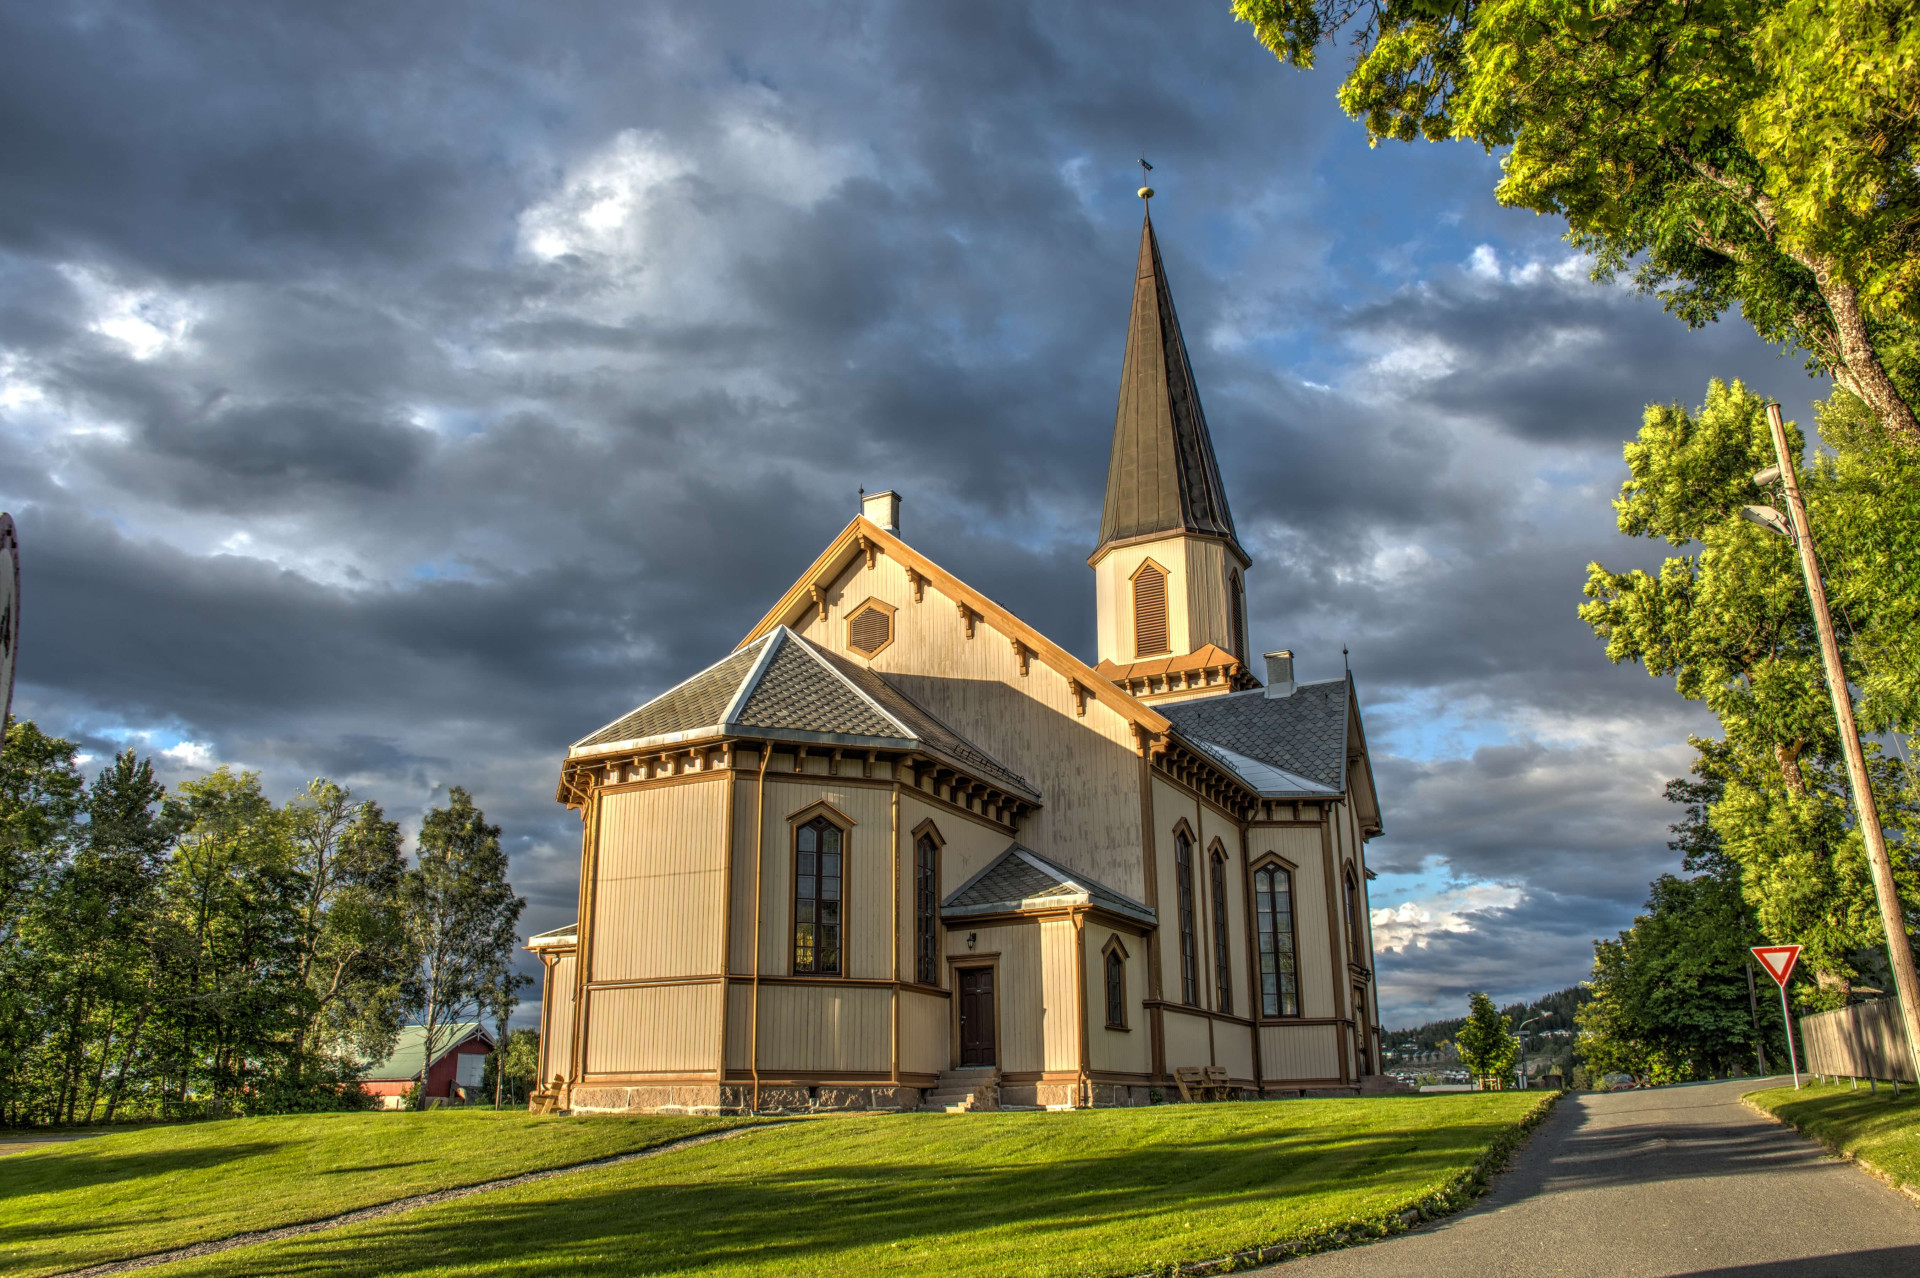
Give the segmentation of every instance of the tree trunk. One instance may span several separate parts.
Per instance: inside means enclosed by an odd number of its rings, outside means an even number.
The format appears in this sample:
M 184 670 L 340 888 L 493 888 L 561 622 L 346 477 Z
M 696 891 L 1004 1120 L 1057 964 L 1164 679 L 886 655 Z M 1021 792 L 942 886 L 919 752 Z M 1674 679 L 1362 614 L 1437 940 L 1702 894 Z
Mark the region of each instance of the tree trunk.
M 1858 290 L 1839 277 L 1831 259 L 1821 258 L 1808 262 L 1832 320 L 1839 349 L 1837 365 L 1830 370 L 1837 384 L 1868 404 L 1893 440 L 1909 449 L 1920 448 L 1920 426 L 1911 407 L 1901 398 L 1876 350 L 1860 308 Z

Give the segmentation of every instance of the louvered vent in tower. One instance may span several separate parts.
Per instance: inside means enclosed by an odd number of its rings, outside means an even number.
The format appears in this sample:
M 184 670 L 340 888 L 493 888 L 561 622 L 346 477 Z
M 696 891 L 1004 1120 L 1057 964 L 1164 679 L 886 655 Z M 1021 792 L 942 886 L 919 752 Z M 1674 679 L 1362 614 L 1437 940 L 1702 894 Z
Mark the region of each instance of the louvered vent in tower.
M 1170 651 L 1165 571 L 1150 562 L 1143 565 L 1133 579 L 1136 659 L 1166 654 Z
M 847 623 L 849 648 L 870 658 L 886 647 L 892 640 L 893 611 L 884 605 L 870 601 L 854 611 Z

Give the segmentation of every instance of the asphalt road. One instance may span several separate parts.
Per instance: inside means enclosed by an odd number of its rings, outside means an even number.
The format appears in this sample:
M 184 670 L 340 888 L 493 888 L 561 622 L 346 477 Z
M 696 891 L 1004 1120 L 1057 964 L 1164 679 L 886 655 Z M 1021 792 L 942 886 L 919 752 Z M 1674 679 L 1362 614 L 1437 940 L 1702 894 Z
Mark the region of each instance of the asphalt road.
M 1475 1208 L 1441 1222 L 1373 1244 L 1296 1260 L 1261 1272 L 1280 1278 L 1531 1278 L 1544 1273 L 1613 1278 L 1695 1275 L 1717 1278 L 1920 1278 L 1920 1204 L 1739 1103 L 1740 1094 L 1768 1084 L 1750 1079 L 1611 1094 L 1576 1094 L 1564 1098 Z

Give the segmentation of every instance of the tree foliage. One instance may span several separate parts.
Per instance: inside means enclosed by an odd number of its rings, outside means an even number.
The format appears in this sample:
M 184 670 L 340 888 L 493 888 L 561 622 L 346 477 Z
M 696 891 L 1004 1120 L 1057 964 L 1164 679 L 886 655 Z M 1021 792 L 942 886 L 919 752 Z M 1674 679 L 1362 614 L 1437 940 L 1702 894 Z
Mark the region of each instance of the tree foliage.
M 320 779 L 284 807 L 269 800 L 254 774 L 221 769 L 166 793 L 146 761 L 122 752 L 88 782 L 80 772 L 74 745 L 20 722 L 8 730 L 0 769 L 0 1125 L 349 1107 L 367 1102 L 356 1082 L 364 1061 L 386 1054 L 414 989 L 416 921 L 409 915 L 408 883 L 444 877 L 437 868 L 407 868 L 397 825 L 340 786 Z M 465 961 L 511 990 L 510 956 L 519 904 L 506 886 L 496 830 L 488 826 L 490 855 L 472 858 L 494 899 L 512 898 L 511 918 L 471 938 Z
M 1667 559 L 1657 574 L 1590 566 L 1582 617 L 1606 643 L 1612 661 L 1635 661 L 1713 711 L 1723 729 L 1720 740 L 1696 739 L 1696 775 L 1714 790 L 1708 817 L 1766 940 L 1799 943 L 1827 993 L 1805 992 L 1811 1005 L 1844 1000 L 1860 951 L 1885 942 L 1861 836 L 1855 826 L 1842 749 L 1800 567 L 1788 540 L 1739 517 L 1740 506 L 1769 501 L 1751 476 L 1774 461 L 1762 400 L 1740 384 L 1715 382 L 1700 409 L 1651 405 L 1638 438 L 1624 450 L 1630 474 L 1615 505 L 1623 534 L 1661 539 L 1692 552 Z M 1823 435 L 1834 450 L 1805 467 L 1801 484 L 1839 620 L 1843 665 L 1861 695 L 1862 723 L 1889 733 L 1910 733 L 1920 716 L 1916 687 L 1914 517 L 1920 514 L 1920 461 L 1863 426 L 1859 402 L 1841 390 L 1819 410 Z M 1920 898 L 1920 877 L 1909 839 L 1920 797 L 1912 771 L 1868 740 L 1869 770 L 1901 893 L 1910 913 Z M 1797 454 L 1802 438 L 1790 428 L 1790 446 Z
M 1504 1086 L 1512 1073 L 1518 1052 L 1518 1044 L 1509 1021 L 1497 1008 L 1489 996 L 1481 991 L 1470 994 L 1470 1014 L 1456 1034 L 1454 1042 L 1462 1062 L 1470 1072 L 1488 1086 Z
M 1358 49 L 1339 101 L 1378 140 L 1461 139 L 1504 151 L 1499 201 L 1567 219 L 1570 241 L 1593 255 L 1601 279 L 1625 272 L 1690 326 L 1708 323 L 1735 305 L 1768 341 L 1797 347 L 1870 410 L 1883 433 L 1910 448 L 1920 448 L 1914 405 L 1920 382 L 1920 10 L 1899 0 L 1520 0 L 1235 0 L 1234 11 L 1283 62 L 1309 68 L 1320 44 L 1346 29 Z

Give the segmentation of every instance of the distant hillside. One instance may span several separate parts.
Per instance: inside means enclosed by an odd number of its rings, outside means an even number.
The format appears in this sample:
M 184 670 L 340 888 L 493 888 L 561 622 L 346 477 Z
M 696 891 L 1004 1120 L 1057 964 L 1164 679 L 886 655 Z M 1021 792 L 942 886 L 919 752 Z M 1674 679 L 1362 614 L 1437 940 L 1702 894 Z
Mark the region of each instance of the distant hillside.
M 1591 999 L 1591 991 L 1582 984 L 1544 996 L 1528 1004 L 1517 1003 L 1500 1009 L 1513 1026 L 1535 1016 L 1545 1017 L 1539 1023 L 1529 1028 L 1529 1033 L 1542 1033 L 1553 1030 L 1573 1030 L 1574 1012 Z M 1431 1050 L 1441 1042 L 1451 1040 L 1466 1019 L 1460 1018 L 1429 1022 L 1416 1028 L 1388 1031 L 1383 1040 L 1389 1050 Z

